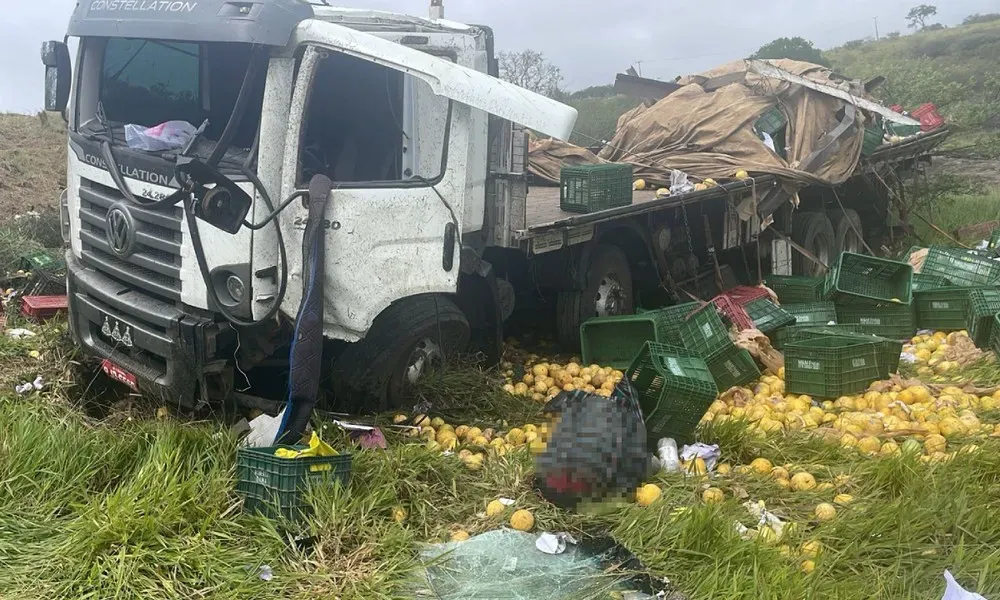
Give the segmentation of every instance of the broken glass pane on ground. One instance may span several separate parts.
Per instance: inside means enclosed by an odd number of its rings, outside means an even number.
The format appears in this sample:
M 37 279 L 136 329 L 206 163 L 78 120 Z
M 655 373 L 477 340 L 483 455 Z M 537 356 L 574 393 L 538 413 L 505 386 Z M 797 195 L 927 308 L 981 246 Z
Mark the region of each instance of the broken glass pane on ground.
M 636 558 L 608 537 L 566 544 L 565 552 L 549 554 L 536 549 L 537 534 L 504 529 L 485 533 L 465 541 L 423 546 L 421 557 L 427 565 L 415 594 L 416 598 L 436 600 L 576 600 L 618 598 L 625 600 L 644 600 L 655 598 L 683 600 L 683 596 L 670 594 L 668 581 L 650 577 Z

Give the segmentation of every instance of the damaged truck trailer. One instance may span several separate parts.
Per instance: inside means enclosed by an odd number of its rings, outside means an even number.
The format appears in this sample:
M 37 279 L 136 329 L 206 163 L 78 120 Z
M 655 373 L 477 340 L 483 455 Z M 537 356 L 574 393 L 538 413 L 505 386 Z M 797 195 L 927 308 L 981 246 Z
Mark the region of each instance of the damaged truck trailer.
M 718 287 L 755 279 L 792 253 L 773 250 L 762 221 L 795 237 L 791 222 L 778 214 L 791 204 L 783 197 L 770 212 L 745 211 L 787 188 L 780 177 L 765 173 L 670 198 L 639 190 L 629 206 L 586 214 L 562 212 L 557 187 L 529 186 L 528 131 L 567 140 L 577 119 L 575 109 L 499 80 L 491 29 L 447 21 L 437 0 L 429 19 L 291 0 L 144 2 L 136 1 L 79 2 L 67 33 L 79 41 L 75 62 L 65 42 L 45 43 L 46 109 L 64 112 L 69 127 L 68 181 L 61 205 L 67 252 L 70 324 L 74 338 L 118 380 L 161 400 L 192 407 L 232 398 L 236 389 L 287 394 L 289 362 L 306 355 L 313 385 L 351 407 L 376 410 L 399 406 L 428 365 L 471 347 L 499 359 L 506 320 L 547 306 L 564 341 L 574 343 L 580 323 L 593 316 L 631 313 L 638 303 L 677 301 L 685 289 L 704 298 Z

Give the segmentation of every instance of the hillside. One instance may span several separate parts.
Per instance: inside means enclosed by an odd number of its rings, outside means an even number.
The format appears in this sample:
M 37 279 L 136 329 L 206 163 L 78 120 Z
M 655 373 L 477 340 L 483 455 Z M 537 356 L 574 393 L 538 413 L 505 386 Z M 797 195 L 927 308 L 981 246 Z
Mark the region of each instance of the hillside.
M 846 75 L 867 79 L 881 74 L 888 81 L 877 93 L 880 99 L 889 104 L 901 104 L 910 109 L 926 102 L 935 102 L 951 123 L 965 129 L 1000 128 L 1000 72 L 997 68 L 997 61 L 1000 56 L 1000 21 L 918 33 L 893 39 L 853 42 L 825 53 L 837 71 Z
M 43 113 L 37 116 L 10 114 L 0 114 L 0 222 L 29 211 L 54 212 L 58 210 L 58 200 L 66 179 L 66 142 L 64 125 L 58 116 Z

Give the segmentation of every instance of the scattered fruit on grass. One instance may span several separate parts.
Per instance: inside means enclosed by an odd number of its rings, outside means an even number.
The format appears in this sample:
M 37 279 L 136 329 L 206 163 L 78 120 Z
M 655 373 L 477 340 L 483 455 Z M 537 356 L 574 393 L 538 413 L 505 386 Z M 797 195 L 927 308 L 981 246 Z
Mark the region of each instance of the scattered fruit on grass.
M 778 478 L 774 480 L 777 485 L 785 489 L 791 489 L 791 483 L 789 479 L 782 478 Z
M 714 504 L 721 503 L 724 499 L 724 492 L 718 488 L 712 487 L 705 490 L 702 495 L 703 501 L 708 504 Z
M 707 467 L 704 459 L 697 457 L 685 465 L 685 470 L 687 474 L 695 476 L 703 476 L 707 474 Z
M 399 425 L 397 424 L 402 424 L 406 422 L 409 418 L 405 415 L 401 414 L 398 414 L 393 417 L 393 423 Z
M 944 452 L 947 446 L 947 441 L 945 437 L 937 434 L 927 436 L 924 442 L 924 448 L 928 455 L 932 455 L 938 452 Z
M 486 508 L 486 513 L 488 517 L 494 517 L 499 515 L 505 512 L 506 508 L 504 504 L 498 500 L 493 500 L 489 502 Z
M 466 531 L 462 530 L 456 530 L 451 533 L 450 538 L 450 542 L 460 542 L 468 540 L 470 538 L 470 534 Z
M 815 488 L 817 492 L 822 492 L 832 490 L 836 488 L 835 484 L 828 482 L 822 482 L 817 484 L 816 488 Z
M 879 452 L 882 444 L 878 438 L 872 436 L 868 436 L 861 439 L 858 443 L 858 450 L 866 454 L 873 455 Z
M 814 514 L 819 521 L 824 522 L 833 520 L 836 516 L 836 509 L 832 504 L 826 503 L 821 503 L 815 507 Z
M 757 472 L 761 474 L 767 474 L 771 472 L 773 468 L 772 462 L 767 459 L 763 458 L 758 458 L 753 460 L 750 464 L 750 468 Z
M 790 476 L 787 470 L 783 467 L 778 466 L 773 468 L 770 473 L 773 477 L 777 479 L 788 479 Z
M 801 544 L 800 549 L 800 555 L 810 558 L 814 558 L 818 557 L 822 550 L 822 544 L 817 540 L 810 540 Z
M 510 524 L 513 529 L 520 531 L 530 531 L 534 526 L 535 519 L 531 512 L 521 508 L 513 513 L 510 520 Z
M 636 500 L 639 505 L 645 507 L 650 505 L 658 499 L 662 493 L 661 489 L 656 484 L 646 484 L 637 490 L 636 496 Z
M 846 506 L 850 504 L 854 499 L 852 495 L 844 493 L 845 494 L 839 494 L 834 497 L 833 502 L 838 505 L 842 506 Z
M 801 570 L 806 574 L 811 574 L 815 569 L 815 564 L 813 560 L 808 559 L 801 562 Z
M 420 414 L 415 416 L 413 420 L 413 424 L 418 427 L 425 427 L 430 425 L 430 420 L 425 414 Z
M 406 520 L 408 516 L 408 512 L 404 507 L 400 506 L 393 507 L 392 514 L 393 520 L 398 523 L 402 523 Z
M 805 491 L 814 489 L 816 486 L 816 481 L 813 475 L 807 472 L 799 472 L 794 475 L 790 481 L 792 491 Z
M 724 476 L 731 474 L 732 468 L 730 464 L 726 463 L 722 463 L 717 465 L 715 469 L 715 473 L 719 475 Z
M 902 454 L 909 456 L 918 456 L 922 454 L 923 448 L 920 442 L 916 439 L 910 438 L 905 441 L 902 446 L 901 449 Z
M 482 454 L 477 453 L 468 455 L 462 461 L 469 470 L 477 471 L 481 469 L 483 464 L 484 458 Z

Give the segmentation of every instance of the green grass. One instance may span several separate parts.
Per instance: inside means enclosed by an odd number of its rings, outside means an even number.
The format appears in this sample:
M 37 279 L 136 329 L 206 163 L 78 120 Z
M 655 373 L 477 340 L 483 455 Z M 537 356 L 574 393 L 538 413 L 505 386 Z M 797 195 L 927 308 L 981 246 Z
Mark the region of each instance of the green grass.
M 1000 219 L 1000 186 L 980 182 L 976 180 L 948 175 L 942 175 L 926 182 L 911 181 L 908 194 L 910 203 L 916 213 L 950 234 L 963 227 L 972 224 L 986 223 Z M 953 244 L 946 237 L 933 230 L 928 224 L 917 218 L 910 218 L 911 223 L 920 239 L 929 244 Z M 980 241 L 983 237 L 973 238 L 966 236 L 961 241 L 973 244 Z
M 502 527 L 503 519 L 482 516 L 488 501 L 508 496 L 536 514 L 536 530 L 567 531 L 583 536 L 610 533 L 657 575 L 666 576 L 692 598 L 941 598 L 945 568 L 989 598 L 1000 593 L 1000 522 L 995 517 L 1000 489 L 1000 439 L 977 440 L 982 451 L 944 464 L 926 465 L 907 457 L 871 459 L 803 434 L 759 439 L 732 422 L 701 429 L 702 440 L 719 443 L 726 463 L 745 464 L 758 456 L 813 473 L 820 482 L 849 475 L 843 487 L 823 492 L 788 492 L 761 475 L 737 474 L 711 481 L 726 492 L 726 501 L 712 507 L 699 501 L 705 482 L 675 474 L 656 477 L 664 496 L 647 509 L 625 500 L 585 506 L 578 514 L 557 510 L 530 489 L 531 460 L 526 451 L 490 457 L 481 471 L 468 471 L 457 458 L 426 451 L 421 441 L 390 434 L 390 450 L 355 451 L 351 485 L 313 492 L 314 515 L 298 529 L 242 513 L 234 488 L 235 440 L 218 424 L 146 419 L 95 421 L 67 403 L 67 389 L 57 385 L 53 393 L 0 399 L 0 590 L 2 598 L 408 598 L 420 573 L 416 544 L 445 541 L 459 527 L 475 534 Z M 511 425 L 538 421 L 538 405 L 494 392 L 500 378 L 490 373 L 467 369 L 430 380 L 424 393 L 453 424 Z M 742 502 L 763 499 L 771 511 L 795 525 L 783 543 L 794 549 L 807 540 L 820 540 L 824 549 L 811 576 L 800 571 L 801 557 L 783 555 L 779 545 L 740 539 L 732 523 L 754 525 Z M 0 341 L 0 360 L 18 360 L 33 347 L 48 355 L 65 351 L 58 322 L 30 341 Z M 813 523 L 813 507 L 843 491 L 857 499 L 828 524 Z M 983 379 L 1000 380 L 995 362 L 969 368 Z M 276 577 L 267 583 L 256 576 L 258 567 L 271 565 Z M 401 525 L 391 518 L 394 506 L 404 506 L 410 515 Z M 327 439 L 344 449 L 347 440 L 327 429 Z M 313 538 L 311 547 L 295 544 L 295 535 Z

